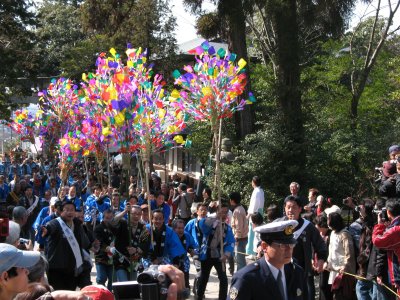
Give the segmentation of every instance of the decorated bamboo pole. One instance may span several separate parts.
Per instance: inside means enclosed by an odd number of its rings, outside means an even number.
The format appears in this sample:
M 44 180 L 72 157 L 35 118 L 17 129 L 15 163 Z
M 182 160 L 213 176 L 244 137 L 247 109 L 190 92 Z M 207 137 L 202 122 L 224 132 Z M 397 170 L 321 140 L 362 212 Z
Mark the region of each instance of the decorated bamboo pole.
M 89 173 L 88 162 L 88 158 L 86 155 L 84 158 L 85 165 L 86 177 L 86 185 L 88 185 L 89 179 Z
M 131 216 L 131 209 L 129 209 L 128 212 L 128 244 L 130 248 L 132 245 L 132 233 Z M 133 264 L 131 259 L 131 255 L 129 255 L 128 258 L 129 258 L 130 270 L 130 279 L 133 280 L 132 276 L 133 270 Z M 130 204 L 128 201 L 126 205 L 129 205 L 130 207 Z
M 222 124 L 222 119 L 220 119 L 218 123 L 214 122 L 213 128 L 214 128 L 215 153 L 215 157 L 216 163 L 214 181 L 214 185 L 217 191 L 217 196 L 219 211 L 222 207 L 221 195 L 220 178 L 221 180 L 220 162 L 220 155 Z M 224 254 L 224 252 L 223 229 L 222 224 L 224 220 L 223 221 L 221 216 L 220 221 L 218 225 L 219 226 L 219 230 L 221 234 L 220 237 L 220 252 L 221 258 Z M 224 271 L 226 267 L 224 263 L 222 266 Z
M 96 160 L 96 172 L 97 178 L 100 178 L 100 184 L 102 187 L 103 189 L 103 177 L 104 176 L 100 175 L 99 165 L 100 166 L 98 155 L 97 154 L 95 158 Z
M 150 230 L 151 244 L 153 248 L 154 246 L 153 244 L 154 240 L 153 231 L 151 213 L 151 206 L 149 194 L 150 192 L 149 182 L 150 174 L 150 162 L 151 144 L 150 139 L 148 134 L 146 134 L 145 147 L 144 154 L 144 160 L 143 158 L 145 172 L 146 190 L 147 195 L 148 211 Z
M 172 73 L 175 79 L 175 84 L 182 88 L 171 93 L 173 97 L 180 100 L 181 107 L 196 120 L 201 121 L 209 121 L 211 125 L 211 130 L 213 133 L 213 147 L 215 147 L 215 157 L 216 164 L 215 168 L 214 187 L 218 196 L 218 205 L 221 210 L 220 163 L 220 152 L 222 121 L 223 118 L 232 117 L 234 112 L 243 109 L 245 105 L 253 103 L 255 100 L 251 93 L 249 93 L 249 100 L 239 99 L 239 96 L 244 92 L 246 84 L 246 76 L 244 69 L 246 62 L 241 58 L 235 66 L 236 54 L 228 53 L 223 49 L 216 50 L 208 41 L 204 41 L 201 45 L 191 50 L 193 54 L 196 54 L 196 62 L 194 66 L 188 65 L 183 68 L 186 73 L 184 74 L 177 70 Z M 221 257 L 223 256 L 223 247 L 222 220 L 220 220 L 221 239 L 220 243 Z M 210 154 L 214 152 L 211 148 Z
M 137 155 L 137 160 L 138 176 L 139 174 L 138 179 L 138 184 L 140 179 L 140 185 L 143 189 L 144 187 L 143 181 L 142 166 L 142 158 L 141 160 L 140 155 Z M 139 187 L 139 184 L 138 185 Z
M 108 187 L 111 186 L 111 181 L 110 166 L 110 161 L 109 161 L 110 159 L 109 146 L 107 141 L 107 150 L 106 148 L 107 154 L 106 161 L 107 165 L 108 181 Z

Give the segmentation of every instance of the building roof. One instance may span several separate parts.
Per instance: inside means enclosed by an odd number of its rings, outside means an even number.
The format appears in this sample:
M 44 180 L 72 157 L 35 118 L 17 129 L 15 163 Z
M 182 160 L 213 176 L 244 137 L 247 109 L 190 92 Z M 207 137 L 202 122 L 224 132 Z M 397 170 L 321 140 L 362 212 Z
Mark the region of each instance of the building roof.
M 204 38 L 197 38 L 192 40 L 191 40 L 178 45 L 178 53 L 184 54 L 195 55 L 195 53 L 194 49 L 202 44 L 205 40 Z M 229 46 L 225 43 L 211 42 L 208 43 L 215 48 L 217 50 L 221 48 L 222 48 L 227 51 Z

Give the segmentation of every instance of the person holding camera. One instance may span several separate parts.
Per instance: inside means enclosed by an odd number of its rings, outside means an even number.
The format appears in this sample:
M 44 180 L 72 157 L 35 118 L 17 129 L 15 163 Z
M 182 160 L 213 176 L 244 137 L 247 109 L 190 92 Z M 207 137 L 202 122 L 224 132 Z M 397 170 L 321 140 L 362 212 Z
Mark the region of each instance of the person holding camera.
M 309 220 L 313 220 L 316 215 L 317 205 L 317 196 L 319 192 L 316 188 L 311 188 L 310 190 L 309 188 L 309 193 L 308 198 L 309 202 L 303 207 L 304 210 L 303 217 Z
M 397 293 L 400 297 L 400 267 L 399 263 L 400 253 L 400 203 L 399 199 L 391 198 L 386 201 L 386 210 L 388 219 L 385 223 L 382 213 L 378 214 L 378 224 L 374 226 L 372 237 L 373 244 L 378 248 L 387 251 L 388 266 L 390 277 L 390 281 L 397 290 Z M 378 277 L 377 279 L 378 283 L 382 283 L 382 278 Z
M 399 195 L 399 189 L 397 188 L 399 179 L 399 175 L 400 171 L 399 166 L 398 156 L 400 153 L 400 146 L 394 145 L 389 148 L 389 160 L 384 162 L 383 162 L 381 170 L 382 176 L 381 174 L 381 179 L 379 189 L 379 193 L 381 196 L 390 198 Z
M 176 218 L 184 220 L 185 224 L 191 219 L 191 207 L 193 200 L 192 198 L 188 197 L 187 192 L 186 194 L 187 189 L 187 185 L 183 183 L 181 183 L 178 187 L 178 188 L 174 190 L 174 193 L 173 204 L 177 206 L 176 217 Z
M 346 227 L 349 228 L 352 223 L 359 218 L 359 213 L 356 208 L 357 208 L 357 201 L 351 197 L 350 196 L 344 199 L 343 200 L 343 205 L 340 212 Z
M 395 174 L 396 174 L 396 164 L 398 160 L 397 158 L 400 153 L 400 146 L 398 145 L 393 145 L 388 148 L 389 153 L 389 160 L 382 163 L 382 179 L 386 179 L 390 177 Z

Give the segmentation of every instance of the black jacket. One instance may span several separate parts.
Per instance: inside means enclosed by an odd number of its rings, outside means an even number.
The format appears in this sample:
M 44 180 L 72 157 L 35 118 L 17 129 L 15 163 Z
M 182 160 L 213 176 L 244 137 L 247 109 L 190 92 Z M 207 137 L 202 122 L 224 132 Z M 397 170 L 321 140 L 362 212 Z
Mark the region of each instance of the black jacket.
M 393 177 L 388 178 L 382 181 L 379 187 L 379 193 L 381 196 L 390 198 L 395 197 L 399 197 L 400 195 L 400 174 L 394 174 Z
M 236 300 L 248 300 L 265 299 L 282 300 L 282 298 L 277 287 L 277 283 L 271 272 L 269 267 L 264 257 L 255 262 L 246 266 L 235 273 L 232 279 L 230 290 L 227 299 Z M 301 267 L 293 263 L 290 263 L 284 266 L 286 282 L 286 286 L 288 295 L 288 300 L 296 300 L 305 299 L 305 290 L 307 287 L 303 270 Z
M 376 253 L 372 251 L 372 236 L 373 224 L 367 224 L 366 222 L 362 222 L 362 227 L 359 244 L 359 250 L 357 258 L 358 270 L 357 274 L 363 277 L 366 277 L 368 272 L 370 268 L 369 263 L 371 259 L 374 260 L 376 259 Z
M 49 264 L 49 270 L 58 270 L 64 273 L 74 273 L 75 269 L 76 263 L 75 257 L 71 248 L 69 244 L 57 219 L 54 219 L 46 224 L 47 232 L 47 257 Z M 85 264 L 89 264 L 83 259 L 82 249 L 86 249 L 90 247 L 90 243 L 83 229 L 82 224 L 78 219 L 74 219 L 74 235 L 80 247 L 82 257 L 84 265 L 83 268 L 86 268 Z
M 134 261 L 138 261 L 140 258 L 134 258 L 129 256 L 127 249 L 128 246 L 139 247 L 143 252 L 142 257 L 146 257 L 150 244 L 150 237 L 145 225 L 139 222 L 138 228 L 135 233 L 136 234 L 131 234 L 131 246 L 129 243 L 129 235 L 128 222 L 123 219 L 119 221 L 117 226 L 110 227 L 115 237 L 115 248 L 126 257 Z M 128 268 L 130 264 L 126 260 L 121 258 L 118 254 L 114 254 L 114 264 L 115 268 Z M 139 238 L 136 238 L 138 234 Z
M 317 228 L 310 222 L 304 230 L 297 240 L 297 243 L 294 249 L 293 256 L 296 260 L 300 262 L 304 262 L 304 266 L 300 264 L 303 268 L 306 275 L 311 276 L 313 275 L 313 271 L 311 263 L 313 259 L 313 250 L 317 255 L 318 259 L 326 261 L 328 254 L 328 250 L 326 244 L 322 238 Z M 296 247 L 303 247 L 304 257 L 295 257 Z M 302 227 L 304 219 L 300 218 L 298 221 L 299 223 L 295 230 L 296 230 Z M 289 219 L 285 216 L 274 221 L 280 221 L 287 220 Z
M 99 252 L 95 253 L 95 262 L 98 263 L 106 265 L 112 265 L 112 261 L 110 260 L 106 251 L 106 249 L 111 243 L 114 239 L 114 235 L 108 227 L 104 222 L 102 222 L 96 226 L 94 230 L 94 238 L 100 241 L 100 247 Z

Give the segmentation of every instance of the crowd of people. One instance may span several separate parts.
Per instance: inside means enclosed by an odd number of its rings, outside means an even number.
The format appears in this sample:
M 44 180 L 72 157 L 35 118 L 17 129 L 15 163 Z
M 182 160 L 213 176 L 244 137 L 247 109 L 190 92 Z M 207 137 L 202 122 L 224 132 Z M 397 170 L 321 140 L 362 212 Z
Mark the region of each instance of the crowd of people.
M 100 180 L 96 175 L 93 168 L 89 169 L 90 174 L 85 174 L 78 164 L 70 173 L 64 183 L 60 177 L 60 170 L 48 162 L 42 163 L 30 157 L 23 159 L 20 163 L 5 156 L 0 166 L 0 199 L 3 215 L 9 218 L 7 233 L 4 242 L 25 251 L 40 252 L 45 267 L 48 284 L 56 291 L 81 289 L 92 284 L 90 274 L 93 268 L 96 267 L 96 283 L 103 285 L 112 291 L 114 282 L 124 282 L 136 279 L 139 274 L 153 265 L 174 265 L 183 273 L 186 290 L 191 286 L 189 282 L 190 255 L 199 269 L 199 275 L 192 287 L 196 295 L 204 294 L 212 266 L 217 268 L 221 285 L 220 298 L 226 298 L 228 287 L 228 282 L 223 263 L 229 259 L 233 267 L 232 257 L 235 240 L 232 229 L 225 221 L 221 224 L 220 219 L 226 220 L 229 209 L 227 203 L 220 206 L 211 199 L 211 189 L 205 187 L 201 199 L 197 200 L 193 189 L 174 175 L 169 180 L 170 184 L 162 183 L 156 173 L 152 172 L 149 191 L 139 186 L 136 178 L 131 176 L 129 186 L 125 187 L 123 177 L 116 166 L 109 186 L 103 186 L 99 183 L 107 180 L 106 176 Z M 222 237 L 224 241 L 222 256 L 219 241 Z M 194 224 L 193 230 L 189 231 L 190 223 Z M 95 266 L 91 265 L 93 255 Z
M 100 185 L 108 179 L 99 180 L 94 169 L 89 168 L 87 173 L 78 165 L 70 171 L 66 180 L 62 180 L 55 165 L 28 157 L 20 161 L 5 156 L 0 164 L 0 204 L 3 220 L 9 219 L 6 234 L 0 229 L 0 268 L 0 295 L 9 289 L 7 278 L 28 275 L 31 288 L 40 291 L 57 299 L 58 294 L 91 286 L 91 271 L 96 268 L 96 284 L 103 285 L 112 293 L 114 283 L 134 280 L 152 265 L 175 266 L 167 271 L 182 275 L 182 287 L 176 295 L 192 292 L 196 299 L 204 299 L 211 271 L 214 267 L 219 280 L 219 299 L 261 299 L 269 285 L 274 285 L 278 299 L 301 299 L 314 300 L 318 294 L 319 299 L 395 299 L 400 287 L 399 244 L 400 202 L 395 194 L 387 194 L 397 183 L 397 173 L 384 173 L 394 164 L 400 175 L 400 163 L 396 161 L 400 146 L 389 148 L 390 160 L 383 163 L 384 176 L 379 189 L 385 197 L 377 200 L 345 198 L 339 206 L 313 188 L 309 189 L 308 200 L 300 195 L 300 185 L 294 181 L 289 185 L 290 194 L 283 200 L 283 206 L 266 202 L 259 177 L 254 176 L 251 182 L 253 190 L 248 207 L 243 205 L 240 192 L 233 191 L 220 203 L 214 199 L 210 188 L 205 187 L 198 196 L 191 184 L 173 173 L 166 184 L 154 171 L 149 182 L 150 190 L 143 187 L 133 175 L 126 184 L 123 174 L 115 168 L 108 185 Z M 16 295 L 28 291 L 28 286 L 15 282 L 12 288 Z M 189 281 L 189 270 L 192 263 L 197 271 L 194 282 Z M 14 264 L 5 263 L 3 252 L 16 260 Z M 34 296 L 16 299 L 39 299 L 39 293 L 27 293 Z M 229 290 L 227 272 L 234 276 Z M 88 299 L 80 291 L 76 299 Z M 260 274 L 272 280 L 259 281 Z

